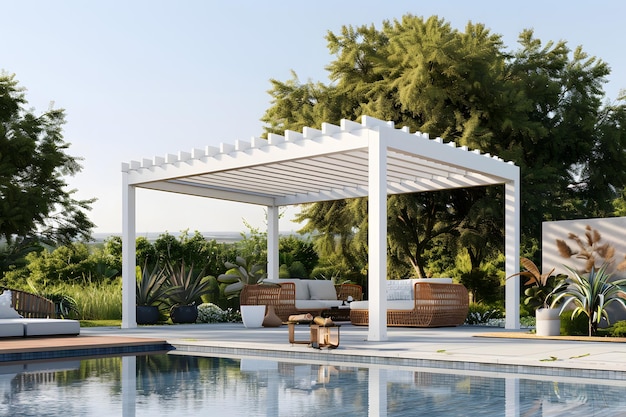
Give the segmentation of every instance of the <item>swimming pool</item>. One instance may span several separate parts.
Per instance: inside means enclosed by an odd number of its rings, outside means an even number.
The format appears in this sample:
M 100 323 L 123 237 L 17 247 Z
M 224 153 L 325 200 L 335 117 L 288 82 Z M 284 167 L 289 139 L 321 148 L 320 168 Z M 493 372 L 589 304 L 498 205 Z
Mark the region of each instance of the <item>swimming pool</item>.
M 136 416 L 187 415 L 244 416 L 420 416 L 588 416 L 626 414 L 626 382 L 571 379 L 540 376 L 463 372 L 441 369 L 426 369 L 304 361 L 299 362 L 243 357 L 194 356 L 174 354 L 156 354 L 150 355 L 81 359 L 50 362 L 32 362 L 0 366 L 0 415 L 21 416 Z

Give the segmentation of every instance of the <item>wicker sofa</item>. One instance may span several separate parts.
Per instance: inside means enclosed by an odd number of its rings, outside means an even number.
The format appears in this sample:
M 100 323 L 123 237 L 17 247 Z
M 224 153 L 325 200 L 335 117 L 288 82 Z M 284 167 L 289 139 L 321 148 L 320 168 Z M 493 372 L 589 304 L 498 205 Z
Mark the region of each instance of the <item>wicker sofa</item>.
M 244 286 L 240 295 L 240 305 L 274 305 L 274 311 L 283 321 L 287 321 L 290 315 L 308 313 L 319 315 L 334 308 L 343 307 L 348 309 L 348 305 L 344 303 L 350 296 L 354 300 L 362 300 L 362 287 L 355 284 L 348 284 L 334 285 L 332 281 L 324 280 L 290 279 L 266 279 L 262 284 Z
M 433 278 L 429 279 L 387 280 L 387 325 L 403 327 L 436 327 L 457 326 L 463 324 L 468 314 L 469 300 L 467 289 L 462 284 L 454 284 L 450 278 Z M 369 319 L 368 301 L 358 301 L 351 303 L 350 320 L 353 325 L 368 325 Z

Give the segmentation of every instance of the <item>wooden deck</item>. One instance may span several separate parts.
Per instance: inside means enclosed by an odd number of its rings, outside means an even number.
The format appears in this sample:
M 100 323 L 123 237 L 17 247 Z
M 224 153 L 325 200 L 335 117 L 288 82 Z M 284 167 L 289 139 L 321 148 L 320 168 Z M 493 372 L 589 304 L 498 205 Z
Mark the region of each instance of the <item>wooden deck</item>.
M 144 352 L 163 351 L 167 350 L 169 345 L 164 339 L 138 338 L 119 336 L 79 336 L 11 338 L 0 339 L 0 364 L 14 361 L 40 359 L 52 359 L 69 357 L 139 353 Z

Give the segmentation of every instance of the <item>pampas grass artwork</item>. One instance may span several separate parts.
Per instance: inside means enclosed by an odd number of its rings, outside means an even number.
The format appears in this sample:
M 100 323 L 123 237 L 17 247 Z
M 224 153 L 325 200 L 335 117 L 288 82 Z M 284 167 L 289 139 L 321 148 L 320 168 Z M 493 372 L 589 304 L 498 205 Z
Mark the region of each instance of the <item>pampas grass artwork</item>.
M 589 224 L 585 228 L 585 235 L 584 239 L 573 233 L 569 233 L 568 238 L 576 243 L 577 250 L 569 246 L 564 240 L 558 239 L 556 241 L 557 247 L 560 255 L 565 258 L 569 258 L 574 257 L 585 262 L 584 272 L 590 272 L 594 267 L 598 268 L 597 262 L 601 259 L 601 263 L 612 263 L 615 253 L 614 247 L 608 243 L 601 243 L 602 237 L 598 230 L 592 228 Z M 621 265 L 623 269 L 626 269 L 626 256 L 624 261 L 617 266 L 619 270 Z

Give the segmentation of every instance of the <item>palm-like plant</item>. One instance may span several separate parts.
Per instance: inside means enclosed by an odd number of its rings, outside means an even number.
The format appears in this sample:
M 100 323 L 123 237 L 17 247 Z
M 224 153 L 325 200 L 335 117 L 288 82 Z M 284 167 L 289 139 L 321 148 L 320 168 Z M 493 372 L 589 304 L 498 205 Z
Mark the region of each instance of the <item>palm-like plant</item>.
M 146 260 L 137 281 L 136 292 L 136 304 L 139 306 L 150 306 L 157 305 L 164 302 L 173 291 L 177 290 L 177 288 L 167 284 L 167 278 L 166 270 L 156 265 L 151 270 L 148 266 L 148 262 Z
M 599 269 L 592 267 L 588 274 L 581 274 L 576 270 L 566 266 L 571 274 L 568 280 L 560 283 L 561 290 L 554 298 L 552 302 L 553 306 L 564 300 L 561 312 L 571 304 L 575 306 L 572 315 L 572 319 L 584 313 L 588 317 L 589 325 L 589 336 L 595 335 L 598 327 L 604 317 L 610 325 L 607 307 L 616 302 L 626 309 L 626 294 L 622 288 L 626 283 L 626 279 L 611 280 L 612 275 L 606 271 L 610 263 L 603 263 Z
M 198 272 L 194 270 L 193 265 L 188 268 L 183 260 L 178 266 L 167 262 L 165 269 L 168 282 L 174 288 L 169 295 L 169 299 L 173 306 L 182 306 L 193 305 L 200 300 L 201 296 L 207 293 L 210 288 L 210 277 L 204 275 L 204 270 Z

